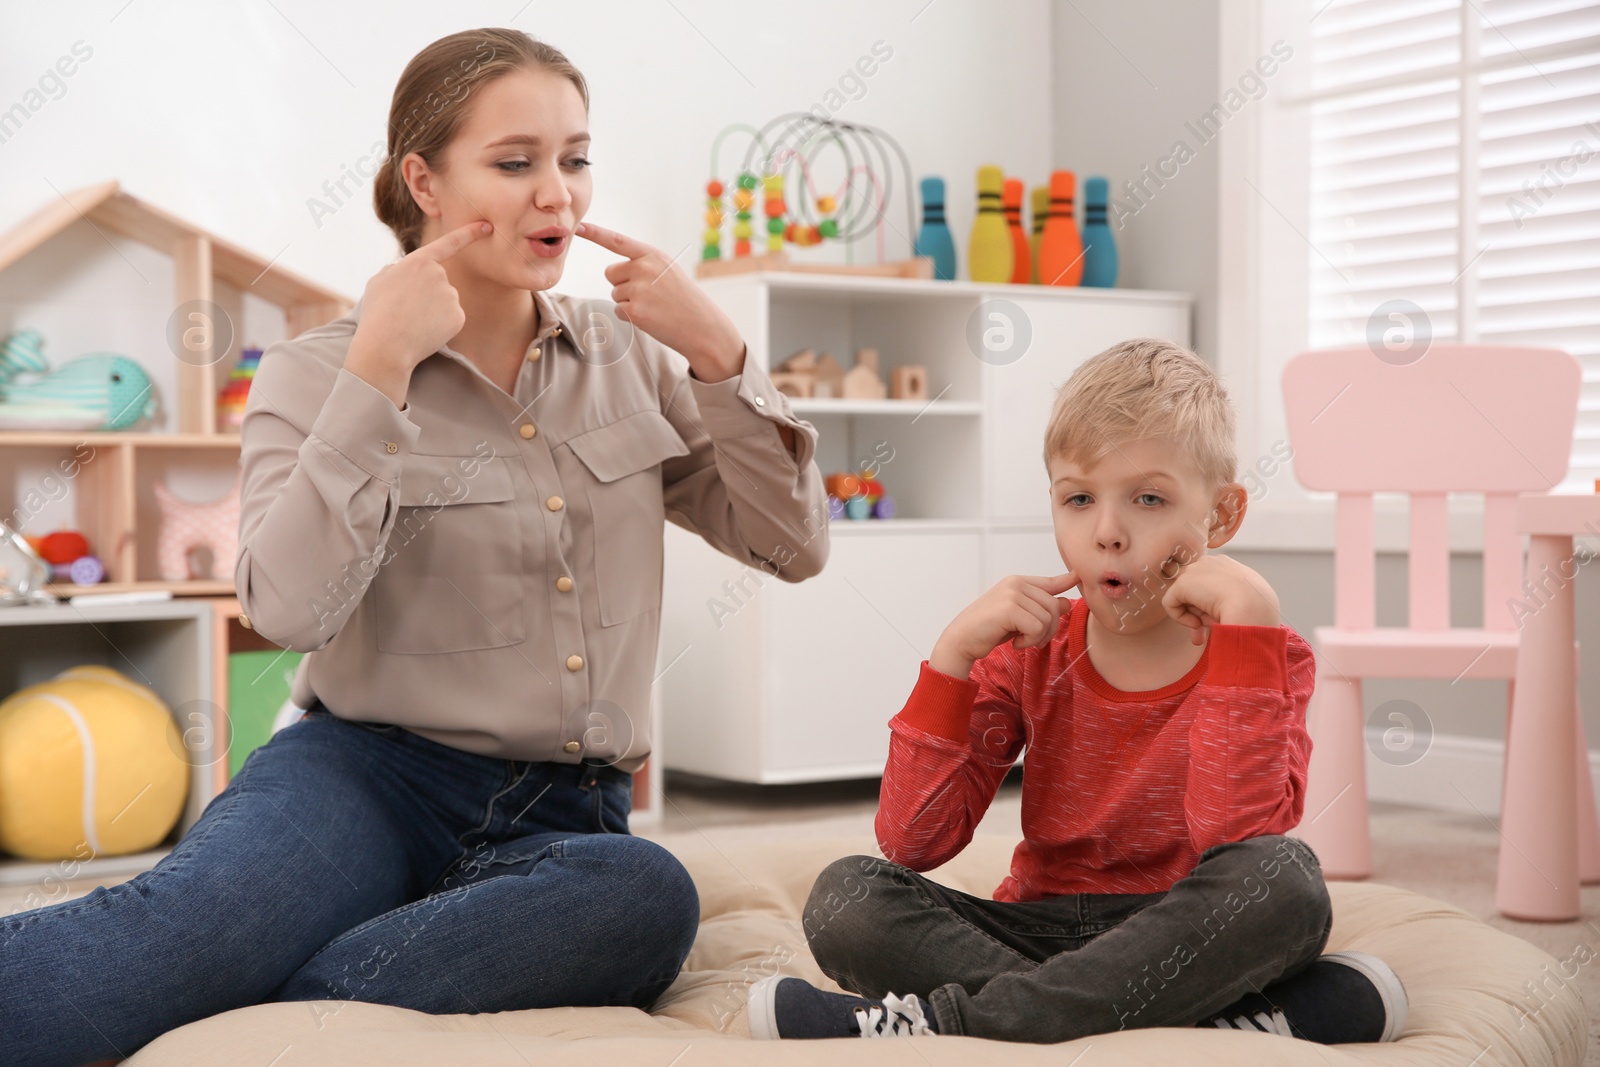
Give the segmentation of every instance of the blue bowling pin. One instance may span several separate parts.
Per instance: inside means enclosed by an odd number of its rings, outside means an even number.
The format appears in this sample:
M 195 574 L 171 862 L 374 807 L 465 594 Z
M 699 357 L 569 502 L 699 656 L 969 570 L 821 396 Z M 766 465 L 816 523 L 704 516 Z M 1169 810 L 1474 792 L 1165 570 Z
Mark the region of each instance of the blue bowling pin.
M 1082 239 L 1085 250 L 1081 285 L 1085 287 L 1115 287 L 1118 270 L 1118 254 L 1107 219 L 1108 199 L 1108 182 L 1103 176 L 1093 176 L 1084 182 L 1084 219 Z
M 914 255 L 932 257 L 935 267 L 935 278 L 942 280 L 955 280 L 957 268 L 955 247 L 945 216 L 945 187 L 942 177 L 927 177 L 921 180 L 921 191 L 923 202 L 923 218 L 914 246 Z

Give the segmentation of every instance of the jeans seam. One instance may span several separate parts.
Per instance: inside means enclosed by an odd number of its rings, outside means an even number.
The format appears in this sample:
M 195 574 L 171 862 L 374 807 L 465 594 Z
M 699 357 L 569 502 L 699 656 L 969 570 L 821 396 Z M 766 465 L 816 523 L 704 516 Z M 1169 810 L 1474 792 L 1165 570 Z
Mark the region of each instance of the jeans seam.
M 1036 963 L 996 938 L 992 934 L 973 923 L 954 908 L 943 902 L 932 899 L 925 893 L 921 883 L 916 878 L 908 878 L 909 883 L 926 907 L 944 911 L 970 930 L 987 939 L 995 945 L 1011 955 L 1024 965 L 1023 970 L 1038 966 Z

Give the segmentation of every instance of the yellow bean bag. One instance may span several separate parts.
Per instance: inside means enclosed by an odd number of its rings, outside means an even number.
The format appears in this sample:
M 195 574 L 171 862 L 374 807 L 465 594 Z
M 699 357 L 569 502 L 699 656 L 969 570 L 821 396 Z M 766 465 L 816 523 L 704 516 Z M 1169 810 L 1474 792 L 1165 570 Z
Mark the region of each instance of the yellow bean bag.
M 0 703 L 0 850 L 34 860 L 85 859 L 144 851 L 163 841 L 180 818 L 189 787 L 189 767 L 171 710 L 153 690 L 105 666 L 79 666 L 64 671 L 51 680 L 21 689 Z

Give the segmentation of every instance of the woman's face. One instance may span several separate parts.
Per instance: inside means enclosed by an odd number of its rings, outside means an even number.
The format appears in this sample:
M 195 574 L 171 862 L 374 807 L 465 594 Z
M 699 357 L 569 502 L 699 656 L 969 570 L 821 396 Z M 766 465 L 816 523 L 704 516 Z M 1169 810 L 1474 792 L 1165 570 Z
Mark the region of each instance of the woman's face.
M 423 244 L 472 221 L 487 220 L 495 226 L 492 237 L 472 243 L 448 261 L 484 280 L 517 289 L 544 290 L 559 282 L 574 229 L 590 207 L 593 186 L 587 159 L 589 140 L 586 109 L 577 87 L 565 77 L 545 69 L 525 69 L 506 74 L 483 86 L 469 105 L 468 116 L 447 147 L 442 168 L 434 171 L 414 152 L 403 160 L 407 182 L 427 218 L 422 238 Z M 531 235 L 554 228 L 564 232 L 556 243 L 533 239 Z

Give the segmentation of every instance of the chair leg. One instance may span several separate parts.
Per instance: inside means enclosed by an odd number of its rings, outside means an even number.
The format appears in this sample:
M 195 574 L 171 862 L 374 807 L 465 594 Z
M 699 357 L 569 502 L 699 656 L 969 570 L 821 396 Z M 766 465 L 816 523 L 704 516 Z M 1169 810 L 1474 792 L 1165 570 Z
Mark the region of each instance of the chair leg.
M 1575 754 L 1577 763 L 1576 772 L 1576 790 L 1578 806 L 1579 861 L 1580 882 L 1584 884 L 1600 883 L 1600 819 L 1598 819 L 1581 703 L 1575 694 L 1574 698 L 1576 733 Z
M 1326 877 L 1341 879 L 1363 879 L 1371 873 L 1371 852 L 1365 756 L 1366 751 L 1360 679 L 1319 676 L 1308 711 L 1308 728 L 1312 742 L 1305 806 L 1301 822 L 1292 833 L 1314 848 Z

